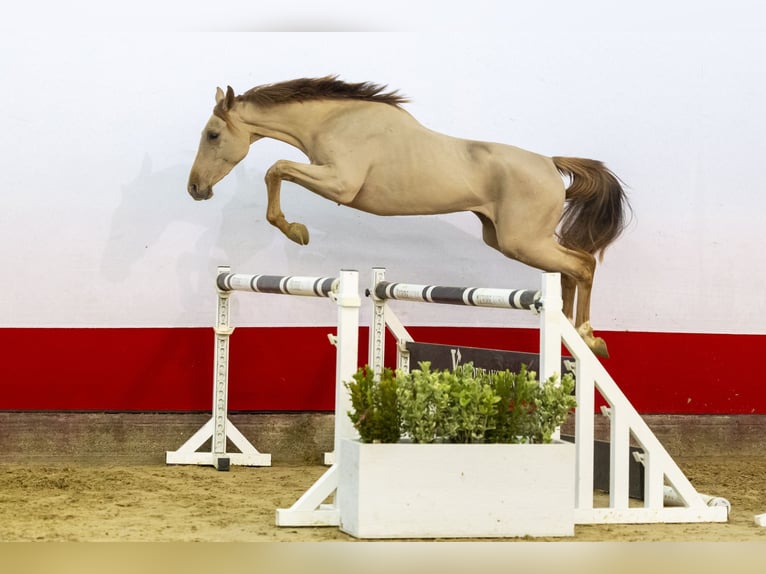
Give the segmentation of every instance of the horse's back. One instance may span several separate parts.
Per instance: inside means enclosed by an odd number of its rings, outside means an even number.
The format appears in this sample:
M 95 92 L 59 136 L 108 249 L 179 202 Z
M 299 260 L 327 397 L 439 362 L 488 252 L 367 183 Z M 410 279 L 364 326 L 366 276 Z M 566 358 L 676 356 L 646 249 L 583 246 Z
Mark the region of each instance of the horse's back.
M 544 194 L 556 201 L 563 201 L 563 185 L 550 158 L 511 145 L 452 137 L 429 129 L 403 109 L 387 104 L 350 105 L 325 126 L 324 137 L 333 144 L 334 160 L 354 162 L 355 168 L 364 167 L 366 176 L 356 197 L 349 205 L 356 208 L 381 215 L 426 214 L 476 210 L 504 195 Z M 351 153 L 337 153 L 340 147 L 345 147 Z

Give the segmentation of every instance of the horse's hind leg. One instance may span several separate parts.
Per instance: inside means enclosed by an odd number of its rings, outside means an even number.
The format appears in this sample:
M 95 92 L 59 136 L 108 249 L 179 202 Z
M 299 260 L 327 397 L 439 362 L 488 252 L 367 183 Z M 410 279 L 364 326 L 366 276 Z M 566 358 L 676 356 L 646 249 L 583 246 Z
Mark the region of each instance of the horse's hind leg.
M 499 251 L 500 251 L 500 248 L 494 224 L 490 218 L 479 212 L 473 212 L 479 219 L 482 224 L 482 237 L 484 242 L 489 246 Z
M 575 309 L 575 324 L 579 333 L 587 344 L 596 355 L 609 357 L 607 347 L 603 339 L 594 336 L 590 323 L 590 305 L 592 286 L 596 263 L 595 259 L 591 254 L 566 248 L 558 244 L 554 238 L 535 243 L 520 245 L 505 254 L 526 264 L 550 272 L 558 272 L 562 274 L 562 296 L 564 300 L 564 313 L 570 317 Z M 574 305 L 575 291 L 576 289 L 576 306 Z
M 589 321 L 591 291 L 596 262 L 594 257 L 587 253 L 568 249 L 557 243 L 553 237 L 539 240 L 518 240 L 516 235 L 499 235 L 495 223 L 489 217 L 476 212 L 483 225 L 483 240 L 490 246 L 498 250 L 506 256 L 536 268 L 549 272 L 558 272 L 562 274 L 562 296 L 564 300 L 564 313 L 571 318 L 575 311 L 574 301 L 576 291 L 577 301 L 575 323 L 580 334 L 594 353 L 608 358 L 608 351 L 604 340 L 594 336 Z
M 563 305 L 563 314 L 574 322 L 574 305 L 577 283 L 573 278 L 565 274 L 561 274 L 561 281 Z
M 597 355 L 605 357 L 609 356 L 605 341 L 601 338 L 594 336 L 590 322 L 590 304 L 592 287 L 596 264 L 595 258 L 590 254 L 565 248 L 552 239 L 544 247 L 536 248 L 523 247 L 519 253 L 519 259 L 526 264 L 548 271 L 562 273 L 562 296 L 564 300 L 564 312 L 570 319 L 575 309 L 575 322 L 578 332 L 592 351 Z M 576 290 L 576 306 L 573 304 Z
M 590 304 L 594 272 L 595 274 L 596 261 L 594 256 L 584 252 L 567 250 L 580 256 L 584 263 L 586 271 L 585 280 L 580 280 L 576 279 L 577 291 L 576 319 L 575 324 L 578 332 L 592 351 L 597 355 L 605 357 L 610 357 L 605 342 L 602 338 L 594 336 L 592 327 L 590 321 Z
M 549 271 L 557 271 L 561 272 L 561 276 L 563 307 L 563 313 L 573 321 L 575 320 L 574 309 L 575 296 L 578 283 L 573 276 L 559 269 L 546 269 Z M 480 220 L 482 224 L 482 234 L 484 242 L 491 247 L 499 251 L 504 252 L 500 245 L 495 226 L 491 219 L 483 214 L 478 212 L 474 212 Z M 580 309 L 580 320 L 583 315 L 587 317 L 589 313 L 589 308 Z M 518 256 L 503 253 L 512 258 L 518 259 Z M 589 298 L 589 289 L 586 296 Z M 585 303 L 585 295 L 583 299 Z M 539 268 L 537 265 L 532 265 Z

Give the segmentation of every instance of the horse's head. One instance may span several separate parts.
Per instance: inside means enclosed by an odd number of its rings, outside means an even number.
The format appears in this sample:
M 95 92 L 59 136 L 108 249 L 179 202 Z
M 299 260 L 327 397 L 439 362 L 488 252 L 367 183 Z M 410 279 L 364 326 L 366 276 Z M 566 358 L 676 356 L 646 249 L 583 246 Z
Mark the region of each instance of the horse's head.
M 251 141 L 250 135 L 242 126 L 232 109 L 235 102 L 235 95 L 230 85 L 225 93 L 218 87 L 216 93 L 216 105 L 211 117 L 203 130 L 196 158 L 191 170 L 188 182 L 188 192 L 196 200 L 210 199 L 213 194 L 213 186 L 223 178 L 247 155 Z

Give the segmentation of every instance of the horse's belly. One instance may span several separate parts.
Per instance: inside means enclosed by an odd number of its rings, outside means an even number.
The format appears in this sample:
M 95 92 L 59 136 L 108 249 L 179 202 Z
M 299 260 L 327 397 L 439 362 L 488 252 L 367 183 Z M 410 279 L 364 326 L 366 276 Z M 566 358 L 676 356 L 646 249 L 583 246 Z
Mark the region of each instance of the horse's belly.
M 472 202 L 468 193 L 457 194 L 440 192 L 430 185 L 417 186 L 402 183 L 401 186 L 393 187 L 377 185 L 364 185 L 349 206 L 367 212 L 382 216 L 405 215 L 426 215 L 468 210 L 472 208 Z
M 449 162 L 412 162 L 410 157 L 381 162 L 385 167 L 375 166 L 369 170 L 366 180 L 350 205 L 355 208 L 379 215 L 425 215 L 470 210 L 487 202 L 486 193 L 487 187 L 482 174 L 456 158 Z

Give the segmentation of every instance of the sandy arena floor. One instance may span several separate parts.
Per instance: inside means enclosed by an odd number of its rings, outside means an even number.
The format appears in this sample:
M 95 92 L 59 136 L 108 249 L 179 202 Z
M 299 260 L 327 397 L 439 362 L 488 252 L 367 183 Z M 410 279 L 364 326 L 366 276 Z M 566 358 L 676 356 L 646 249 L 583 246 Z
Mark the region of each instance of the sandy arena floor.
M 217 472 L 212 467 L 41 465 L 0 464 L 0 541 L 238 541 L 339 541 L 355 540 L 332 527 L 310 528 L 275 527 L 275 509 L 289 507 L 326 469 L 319 466 L 291 466 L 260 468 L 234 468 L 229 472 Z M 727 498 L 733 504 L 730 519 L 726 524 L 578 526 L 573 541 L 766 541 L 766 528 L 754 524 L 754 515 L 766 512 L 766 459 L 758 457 L 727 458 L 680 458 L 679 463 L 698 491 Z

